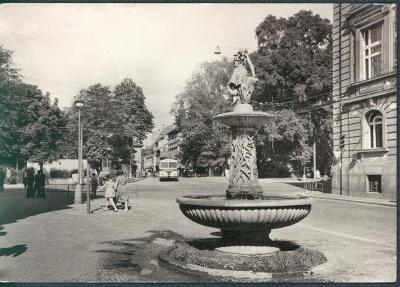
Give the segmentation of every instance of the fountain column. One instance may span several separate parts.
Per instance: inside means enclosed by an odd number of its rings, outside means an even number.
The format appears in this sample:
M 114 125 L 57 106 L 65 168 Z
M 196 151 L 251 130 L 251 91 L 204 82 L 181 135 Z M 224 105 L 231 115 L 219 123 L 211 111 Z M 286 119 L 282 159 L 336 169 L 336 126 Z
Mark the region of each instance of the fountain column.
M 231 155 L 229 179 L 229 185 L 226 193 L 227 199 L 256 199 L 262 197 L 262 190 L 258 182 L 258 176 L 256 154 L 256 138 L 255 129 L 251 127 L 233 127 L 232 130 Z

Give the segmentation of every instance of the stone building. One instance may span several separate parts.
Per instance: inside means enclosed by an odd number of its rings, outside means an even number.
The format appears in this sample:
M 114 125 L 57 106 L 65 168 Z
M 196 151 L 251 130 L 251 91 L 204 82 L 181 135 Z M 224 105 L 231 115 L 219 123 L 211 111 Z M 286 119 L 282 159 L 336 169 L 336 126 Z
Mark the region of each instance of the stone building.
M 396 200 L 396 137 L 397 112 L 396 67 L 396 4 L 355 4 L 347 3 L 334 5 L 333 42 L 333 130 L 334 150 L 336 163 L 333 168 L 332 183 L 332 192 L 344 195 L 383 198 L 390 200 Z
M 143 160 L 142 166 L 143 170 L 151 170 L 153 167 L 153 149 L 150 147 L 146 147 L 148 148 L 144 148 L 141 150 L 142 156 L 142 162 Z
M 180 145 L 182 140 L 180 132 L 176 128 L 172 123 L 159 131 L 150 147 L 142 149 L 143 155 L 142 154 L 143 162 L 143 169 L 147 170 L 151 169 L 155 171 L 159 171 L 158 170 L 159 161 L 166 158 L 175 159 L 179 161 L 178 156 L 180 149 Z
M 182 142 L 182 138 L 181 134 L 178 129 L 174 127 L 171 131 L 169 131 L 167 135 L 168 137 L 168 156 L 169 158 L 178 160 L 179 159 L 180 147 Z

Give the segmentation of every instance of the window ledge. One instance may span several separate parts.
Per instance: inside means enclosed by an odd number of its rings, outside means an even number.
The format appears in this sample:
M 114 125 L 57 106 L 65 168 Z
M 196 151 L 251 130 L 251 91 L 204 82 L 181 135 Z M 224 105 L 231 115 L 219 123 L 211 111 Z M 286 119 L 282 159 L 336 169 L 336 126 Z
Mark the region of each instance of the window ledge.
M 396 77 L 396 71 L 395 71 L 382 75 L 378 76 L 370 79 L 358 81 L 353 83 L 348 87 L 350 88 L 354 88 L 377 81 L 388 78 L 392 77 Z
M 374 149 L 370 148 L 372 149 L 365 149 L 356 151 L 356 153 L 362 154 L 369 153 L 386 153 L 390 151 L 386 148 L 372 148 Z

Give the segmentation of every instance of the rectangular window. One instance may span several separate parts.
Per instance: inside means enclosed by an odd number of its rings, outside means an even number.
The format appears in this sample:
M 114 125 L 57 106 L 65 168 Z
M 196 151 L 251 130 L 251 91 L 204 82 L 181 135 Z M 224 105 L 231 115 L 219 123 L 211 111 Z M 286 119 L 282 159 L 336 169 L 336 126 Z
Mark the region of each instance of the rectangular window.
M 379 24 L 361 31 L 362 40 L 362 44 L 361 51 L 362 59 L 360 59 L 361 65 L 361 79 L 364 80 L 379 76 L 383 74 L 383 54 L 382 56 L 383 46 L 382 48 L 383 42 L 382 34 L 383 24 L 381 23 Z
M 381 175 L 367 175 L 368 181 L 368 192 L 380 193 L 382 192 L 381 179 Z
M 382 130 L 382 126 L 381 124 L 377 124 L 375 127 L 376 131 L 375 130 L 376 136 L 376 147 L 383 147 L 383 139 Z

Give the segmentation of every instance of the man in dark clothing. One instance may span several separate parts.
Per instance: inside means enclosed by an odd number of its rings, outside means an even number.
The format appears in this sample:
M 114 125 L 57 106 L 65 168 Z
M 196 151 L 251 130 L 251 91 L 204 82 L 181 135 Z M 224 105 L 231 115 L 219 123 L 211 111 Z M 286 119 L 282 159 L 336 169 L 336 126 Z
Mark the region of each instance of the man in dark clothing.
M 0 192 L 3 192 L 4 190 L 4 180 L 6 175 L 3 169 L 4 168 L 0 168 Z
M 37 197 L 40 198 L 45 198 L 45 180 L 46 178 L 44 173 L 43 170 L 39 170 L 35 176 L 34 188 L 37 193 Z
M 34 186 L 35 179 L 34 170 L 33 168 L 29 168 L 27 171 L 26 178 L 26 182 L 27 190 L 26 197 L 29 198 L 34 197 L 35 193 Z
M 98 180 L 95 173 L 93 173 L 92 176 L 90 183 L 91 189 L 91 194 L 92 198 L 95 198 L 96 197 L 96 193 L 98 185 Z

